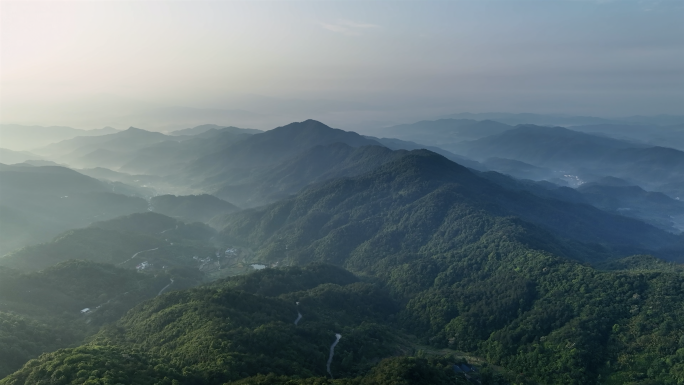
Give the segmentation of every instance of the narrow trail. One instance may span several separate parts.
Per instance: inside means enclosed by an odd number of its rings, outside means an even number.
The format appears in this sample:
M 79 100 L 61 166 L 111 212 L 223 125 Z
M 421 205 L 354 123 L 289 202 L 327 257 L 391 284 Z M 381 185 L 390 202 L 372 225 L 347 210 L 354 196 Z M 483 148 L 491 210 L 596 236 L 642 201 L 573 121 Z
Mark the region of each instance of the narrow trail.
M 157 248 L 146 250 L 140 251 L 136 253 L 130 258 L 129 259 L 122 262 L 116 265 L 121 265 L 133 259 L 139 254 L 150 251 L 153 251 L 158 249 L 158 246 Z
M 174 283 L 174 279 L 172 277 L 170 280 L 171 282 L 163 288 L 160 291 L 157 296 L 161 295 L 162 293 Z
M 332 379 L 333 377 L 330 368 L 332 361 L 334 353 L 334 349 L 335 347 L 338 343 L 341 338 L 341 334 L 337 333 L 336 335 L 335 333 L 336 339 L 336 341 L 331 345 L 329 358 L 327 362 L 327 369 L 328 375 L 329 373 Z
M 295 327 L 301 319 L 302 318 L 302 314 L 298 311 L 298 316 L 296 320 L 294 321 Z M 299 304 L 299 302 L 296 302 L 297 307 Z

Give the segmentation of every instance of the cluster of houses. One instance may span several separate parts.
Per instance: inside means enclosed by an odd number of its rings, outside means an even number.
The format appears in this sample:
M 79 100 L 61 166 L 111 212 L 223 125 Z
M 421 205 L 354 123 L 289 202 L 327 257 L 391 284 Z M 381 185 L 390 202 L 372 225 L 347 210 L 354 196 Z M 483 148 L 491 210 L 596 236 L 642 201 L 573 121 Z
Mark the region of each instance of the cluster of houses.
M 150 263 L 146 261 L 137 265 L 136 268 L 137 271 L 140 271 L 151 268 L 153 265 Z

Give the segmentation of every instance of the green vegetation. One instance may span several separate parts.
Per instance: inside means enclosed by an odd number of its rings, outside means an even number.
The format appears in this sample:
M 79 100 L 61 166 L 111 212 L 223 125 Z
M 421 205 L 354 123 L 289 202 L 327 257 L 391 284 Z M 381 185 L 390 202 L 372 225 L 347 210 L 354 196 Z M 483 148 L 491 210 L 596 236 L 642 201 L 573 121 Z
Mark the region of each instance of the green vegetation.
M 382 360 L 386 357 L 412 350 L 388 324 L 389 318 L 399 310 L 385 291 L 372 284 L 357 282 L 340 285 L 330 282 L 318 285 L 323 276 L 338 282 L 356 281 L 350 273 L 332 266 L 314 265 L 308 267 L 256 272 L 248 277 L 231 278 L 207 287 L 171 292 L 139 305 L 114 325 L 106 326 L 85 346 L 50 353 L 28 363 L 19 371 L 2 380 L 1 384 L 35 384 L 53 380 L 66 384 L 77 383 L 105 384 L 109 383 L 170 384 L 176 383 L 217 384 L 233 381 L 245 384 L 398 384 L 466 384 L 465 377 L 452 370 L 453 364 L 466 364 L 464 360 L 448 356 L 423 358 L 400 357 Z M 331 370 L 339 380 L 326 380 L 326 360 L 336 332 L 343 335 L 336 348 Z M 269 296 L 256 295 L 234 289 L 248 282 L 256 289 L 263 279 L 264 286 L 277 287 Z M 503 383 L 505 375 L 485 370 L 480 374 L 470 373 L 487 384 Z M 298 325 L 293 323 L 298 311 L 304 315 Z M 304 291 L 291 291 L 300 287 L 313 287 Z M 288 287 L 298 281 L 297 287 Z
M 256 248 L 256 255 L 264 261 L 288 263 L 331 262 L 380 280 L 402 308 L 396 317 L 398 326 L 436 347 L 446 347 L 473 352 L 538 382 L 565 384 L 583 384 L 604 381 L 640 380 L 679 381 L 677 343 L 684 334 L 681 322 L 684 278 L 678 271 L 667 272 L 651 263 L 650 271 L 601 272 L 576 261 L 580 260 L 603 265 L 625 251 L 655 244 L 651 235 L 676 245 L 677 238 L 628 219 L 613 217 L 587 206 L 539 198 L 529 194 L 499 189 L 438 156 L 419 152 L 360 177 L 336 181 L 305 191 L 297 197 L 262 209 L 242 212 L 224 218 L 226 227 L 220 234 L 228 242 L 243 242 Z M 533 220 L 546 229 L 512 218 L 510 214 Z
M 188 277 L 187 273 L 170 271 L 163 275 L 154 276 L 99 263 L 71 260 L 36 273 L 23 273 L 0 266 L 0 348 L 0 376 L 4 376 L 18 369 L 27 361 L 45 352 L 81 343 L 87 336 L 97 332 L 101 325 L 116 321 L 127 311 L 140 302 L 154 296 L 174 277 L 174 290 L 196 285 L 198 277 Z M 89 307 L 88 313 L 81 311 Z
M 268 375 L 260 375 L 234 382 L 232 384 L 247 385 L 455 385 L 462 385 L 470 383 L 462 374 L 458 374 L 451 368 L 456 361 L 445 358 L 437 359 L 430 359 L 411 357 L 397 357 L 383 360 L 364 376 L 350 379 L 340 379 L 316 378 L 298 379 L 284 376 Z M 484 377 L 477 377 L 485 384 L 505 383 L 495 377 L 488 375 Z
M 176 370 L 145 354 L 127 351 L 112 346 L 84 346 L 74 349 L 65 349 L 44 355 L 38 360 L 31 361 L 21 370 L 0 381 L 4 385 L 37 384 L 57 383 L 66 385 L 70 384 L 107 385 L 111 384 L 156 385 L 179 385 L 187 382 L 182 381 L 185 377 Z

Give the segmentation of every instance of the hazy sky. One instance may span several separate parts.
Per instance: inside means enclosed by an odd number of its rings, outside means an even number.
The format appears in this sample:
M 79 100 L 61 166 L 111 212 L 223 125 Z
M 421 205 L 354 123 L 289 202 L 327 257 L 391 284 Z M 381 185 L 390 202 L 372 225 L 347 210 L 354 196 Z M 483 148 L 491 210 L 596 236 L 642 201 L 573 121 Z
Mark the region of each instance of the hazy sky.
M 90 103 L 101 102 L 86 109 L 96 127 L 99 115 L 133 114 L 132 110 L 166 106 L 225 109 L 244 109 L 261 114 L 282 114 L 286 110 L 315 113 L 381 120 L 434 117 L 448 113 L 493 111 L 586 114 L 608 116 L 669 113 L 684 114 L 684 1 L 556 1 L 470 1 L 281 1 L 277 2 L 187 1 L 0 2 L 0 119 L 5 123 L 68 124 Z M 329 100 L 308 105 L 306 101 Z

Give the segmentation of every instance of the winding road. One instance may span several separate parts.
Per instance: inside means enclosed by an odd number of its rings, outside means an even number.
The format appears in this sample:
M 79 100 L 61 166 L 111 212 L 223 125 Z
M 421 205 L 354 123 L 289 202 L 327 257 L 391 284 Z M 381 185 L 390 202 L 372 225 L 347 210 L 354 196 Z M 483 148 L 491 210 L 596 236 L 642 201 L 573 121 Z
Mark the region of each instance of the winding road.
M 331 345 L 329 358 L 327 362 L 327 371 L 329 375 L 330 373 L 331 378 L 333 378 L 330 368 L 332 361 L 334 353 L 334 349 L 335 347 L 338 343 L 341 338 L 341 334 L 337 333 L 335 334 L 336 338 L 336 341 Z
M 150 251 L 153 251 L 158 249 L 158 246 L 157 248 L 146 250 L 140 251 L 136 253 L 130 258 L 129 259 L 122 262 L 117 265 L 121 265 L 133 259 L 139 254 Z
M 295 327 L 301 319 L 302 318 L 302 314 L 298 311 L 298 316 L 296 320 L 294 321 Z M 296 302 L 297 307 L 299 304 L 299 302 Z
M 171 282 L 163 288 L 160 291 L 157 296 L 161 295 L 162 293 L 174 283 L 174 279 L 172 277 L 170 280 Z

